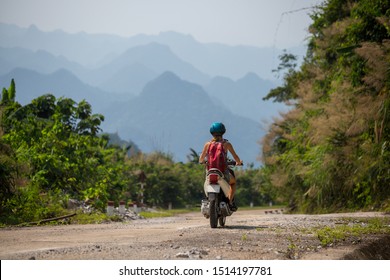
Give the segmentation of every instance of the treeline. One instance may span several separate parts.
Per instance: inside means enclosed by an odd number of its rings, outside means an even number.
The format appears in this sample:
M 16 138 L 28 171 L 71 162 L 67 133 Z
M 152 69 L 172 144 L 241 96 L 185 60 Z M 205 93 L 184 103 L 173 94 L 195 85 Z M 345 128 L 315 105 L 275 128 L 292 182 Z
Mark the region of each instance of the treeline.
M 156 206 L 166 208 L 171 205 L 175 208 L 199 205 L 203 197 L 204 167 L 197 163 L 197 153 L 192 150 L 187 163 L 175 163 L 171 155 L 159 152 L 151 154 L 129 153 L 131 146 L 111 145 L 109 134 L 101 134 L 100 124 L 104 121 L 104 116 L 92 113 L 91 105 L 84 100 L 78 103 L 68 98 L 57 98 L 50 94 L 43 95 L 35 99 L 29 104 L 22 106 L 15 100 L 16 87 L 13 79 L 9 88 L 2 91 L 0 105 L 0 224 L 14 224 L 50 218 L 67 214 L 67 204 L 70 199 L 75 199 L 92 205 L 96 209 L 104 212 L 108 201 L 144 202 L 147 206 Z M 259 189 L 257 170 L 251 169 L 242 172 L 241 193 L 242 198 L 241 205 L 253 202 L 257 205 L 268 202 L 272 198 Z M 142 193 L 141 184 L 144 188 Z
M 292 105 L 293 109 L 274 122 L 263 142 L 263 157 L 267 182 L 276 188 L 280 198 L 290 203 L 291 209 L 308 212 L 322 212 L 339 211 L 347 209 L 390 209 L 390 101 L 389 97 L 390 81 L 390 0 L 329 0 L 311 14 L 313 22 L 310 28 L 311 37 L 307 55 L 302 66 L 297 70 L 294 56 L 289 54 L 281 55 L 281 64 L 277 71 L 284 76 L 284 84 L 270 92 L 266 98 Z

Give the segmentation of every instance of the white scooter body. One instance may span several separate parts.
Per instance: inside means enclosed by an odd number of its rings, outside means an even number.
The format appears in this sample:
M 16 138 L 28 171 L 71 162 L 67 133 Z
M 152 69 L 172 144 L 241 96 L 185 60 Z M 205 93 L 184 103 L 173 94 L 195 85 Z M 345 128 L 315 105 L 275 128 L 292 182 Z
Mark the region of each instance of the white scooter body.
M 230 190 L 230 186 L 224 178 L 223 174 L 217 169 L 210 169 L 206 175 L 206 179 L 204 185 L 204 190 L 205 194 L 208 199 L 206 200 L 202 200 L 201 212 L 206 218 L 210 218 L 210 209 L 209 204 L 210 200 L 214 200 L 218 197 L 222 188 L 223 194 L 227 197 Z M 218 199 L 218 216 L 221 220 L 220 223 L 224 223 L 220 225 L 223 226 L 227 215 L 228 217 L 233 213 L 225 202 Z M 210 180 L 211 176 L 214 176 L 213 180 Z
M 211 169 L 208 173 L 215 171 L 218 171 L 218 173 L 214 173 L 218 175 L 218 183 L 216 184 L 210 183 L 210 178 L 207 174 L 206 179 L 204 185 L 204 191 L 206 196 L 208 197 L 208 193 L 219 193 L 221 188 L 225 195 L 227 197 L 230 190 L 230 186 L 227 181 L 223 178 L 223 176 L 217 169 L 215 170 Z

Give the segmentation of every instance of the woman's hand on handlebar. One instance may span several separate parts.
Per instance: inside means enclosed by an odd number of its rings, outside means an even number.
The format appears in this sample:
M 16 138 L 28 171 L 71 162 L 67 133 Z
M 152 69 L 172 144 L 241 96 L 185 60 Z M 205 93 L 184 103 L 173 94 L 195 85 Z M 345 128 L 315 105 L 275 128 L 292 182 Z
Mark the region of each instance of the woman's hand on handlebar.
M 238 162 L 237 162 L 233 160 L 228 160 L 228 165 L 243 166 L 243 161 L 241 160 Z M 200 162 L 198 163 L 200 164 L 207 164 L 207 160 L 204 161 Z
M 242 160 L 241 160 L 238 162 L 237 162 L 233 160 L 228 160 L 228 165 L 233 166 L 242 166 L 243 164 Z

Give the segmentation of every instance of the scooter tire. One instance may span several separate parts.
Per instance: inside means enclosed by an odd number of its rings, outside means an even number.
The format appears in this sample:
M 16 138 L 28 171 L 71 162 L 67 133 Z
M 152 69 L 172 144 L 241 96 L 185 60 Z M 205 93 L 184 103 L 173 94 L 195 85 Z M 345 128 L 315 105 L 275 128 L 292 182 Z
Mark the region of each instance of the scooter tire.
M 210 220 L 210 224 L 211 228 L 216 228 L 218 225 L 218 217 L 216 201 L 214 198 L 214 200 L 210 200 L 209 202 Z
M 222 227 L 226 226 L 225 225 L 226 220 L 226 216 L 221 216 L 220 218 L 219 216 L 218 222 L 219 220 L 219 225 Z

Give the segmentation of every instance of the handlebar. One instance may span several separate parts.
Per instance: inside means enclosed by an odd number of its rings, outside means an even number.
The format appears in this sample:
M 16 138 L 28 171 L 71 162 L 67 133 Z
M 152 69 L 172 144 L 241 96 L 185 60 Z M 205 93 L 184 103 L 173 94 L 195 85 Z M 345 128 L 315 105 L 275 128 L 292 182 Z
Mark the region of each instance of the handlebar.
M 242 163 L 237 165 L 237 162 L 233 160 L 228 160 L 227 163 L 229 166 L 243 166 L 243 161 Z M 207 161 L 202 162 L 204 163 L 199 163 L 202 164 L 206 164 L 209 162 Z
M 237 162 L 233 160 L 228 160 L 227 164 L 230 165 L 239 166 L 243 166 L 243 161 L 241 164 L 237 164 Z

